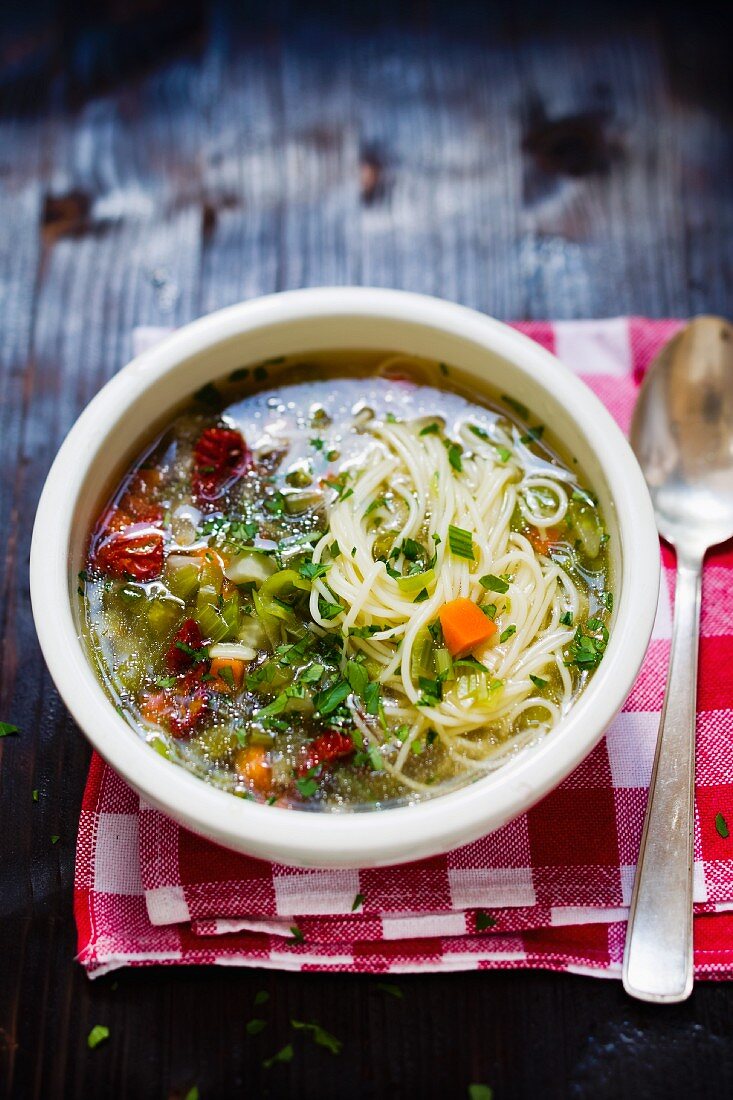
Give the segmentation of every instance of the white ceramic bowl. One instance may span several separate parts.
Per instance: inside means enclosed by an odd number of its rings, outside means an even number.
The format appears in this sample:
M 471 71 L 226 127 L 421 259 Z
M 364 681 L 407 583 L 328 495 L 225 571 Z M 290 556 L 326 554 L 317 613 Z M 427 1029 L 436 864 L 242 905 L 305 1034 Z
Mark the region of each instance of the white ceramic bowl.
M 594 394 L 539 345 L 500 323 L 465 308 L 428 297 L 382 289 L 322 288 L 278 294 L 228 308 L 188 325 L 127 365 L 96 396 L 70 431 L 48 475 L 36 517 L 30 566 L 33 612 L 42 649 L 53 679 L 70 711 L 97 751 L 148 801 L 184 825 L 232 849 L 299 866 L 359 867 L 403 862 L 449 850 L 496 828 L 523 812 L 566 777 L 591 750 L 625 700 L 642 661 L 652 629 L 659 585 L 659 550 L 651 506 L 641 472 L 621 432 Z M 151 750 L 120 717 L 101 688 L 80 641 L 74 608 L 77 571 L 82 568 L 88 530 L 112 485 L 144 443 L 169 417 L 185 396 L 239 366 L 277 356 L 332 348 L 387 348 L 445 361 L 521 400 L 572 448 L 600 499 L 610 533 L 617 595 L 608 649 L 587 688 L 561 723 L 541 742 L 482 780 L 419 805 L 356 813 L 295 812 L 241 800 L 212 787 Z

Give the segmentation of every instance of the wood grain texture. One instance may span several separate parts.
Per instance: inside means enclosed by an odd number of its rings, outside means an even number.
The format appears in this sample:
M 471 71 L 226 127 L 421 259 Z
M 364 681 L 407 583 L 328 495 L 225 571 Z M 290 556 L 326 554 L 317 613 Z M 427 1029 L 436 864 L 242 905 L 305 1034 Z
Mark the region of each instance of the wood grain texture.
M 138 324 L 180 325 L 204 312 L 263 292 L 326 283 L 396 286 L 441 295 L 505 318 L 580 317 L 634 312 L 659 316 L 730 310 L 733 244 L 731 92 L 725 28 L 692 12 L 614 4 L 612 11 L 577 3 L 559 13 L 542 4 L 477 6 L 420 2 L 396 12 L 392 5 L 175 5 L 162 0 L 26 5 L 0 28 L 0 632 L 0 717 L 21 726 L 22 735 L 0 741 L 0 1094 L 10 1097 L 181 1097 L 196 1082 L 203 1097 L 465 1097 L 469 1081 L 490 1082 L 497 1097 L 726 1096 L 733 1090 L 732 992 L 727 985 L 701 985 L 687 1005 L 661 1009 L 628 1001 L 617 983 L 544 974 L 494 973 L 400 979 L 404 1000 L 391 999 L 366 978 L 207 969 L 129 971 L 90 983 L 75 963 L 71 902 L 75 832 L 89 751 L 51 686 L 37 647 L 29 607 L 27 562 L 34 509 L 46 472 L 64 435 L 85 403 L 131 354 L 131 329 Z M 261 1061 L 288 1041 L 290 1017 L 319 1021 L 346 1042 L 341 1057 L 301 1042 L 292 1065 L 264 1070 Z M 268 1030 L 253 1040 L 244 1034 L 255 991 L 271 993 Z M 110 1026 L 110 1041 L 90 1053 L 85 1038 L 95 1022 Z

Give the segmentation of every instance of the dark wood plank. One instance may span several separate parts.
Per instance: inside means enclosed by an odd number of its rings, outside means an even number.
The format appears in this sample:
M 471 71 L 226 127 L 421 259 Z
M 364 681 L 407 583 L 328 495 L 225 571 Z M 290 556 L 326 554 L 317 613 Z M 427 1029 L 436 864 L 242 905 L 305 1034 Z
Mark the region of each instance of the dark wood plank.
M 181 324 L 201 313 L 259 293 L 310 284 L 362 282 L 437 293 L 504 317 L 592 316 L 629 312 L 668 315 L 727 310 L 731 292 L 731 99 L 723 30 L 697 13 L 615 4 L 611 15 L 594 6 L 418 4 L 396 13 L 392 4 L 263 8 L 142 0 L 127 4 L 29 4 L 0 30 L 0 528 L 3 538 L 0 602 L 2 715 L 24 731 L 0 745 L 0 1092 L 12 1097 L 181 1097 L 196 1082 L 203 1096 L 465 1097 L 468 1081 L 491 1082 L 497 1097 L 727 1096 L 733 1087 L 730 987 L 706 983 L 685 1006 L 664 1010 L 631 1003 L 615 983 L 547 974 L 495 973 L 400 978 L 404 1000 L 389 998 L 368 978 L 210 969 L 129 971 L 90 983 L 75 962 L 71 904 L 75 827 L 90 752 L 59 702 L 41 662 L 30 615 L 26 566 L 35 501 L 54 453 L 79 410 L 129 355 L 135 324 Z M 287 1042 L 289 1018 L 316 1019 L 346 1041 L 341 1058 L 302 1042 L 292 1065 L 263 1070 L 262 1059 Z M 243 1033 L 256 990 L 270 990 L 269 1028 L 254 1040 Z M 111 1027 L 110 1042 L 89 1053 L 85 1035 L 98 1021 Z

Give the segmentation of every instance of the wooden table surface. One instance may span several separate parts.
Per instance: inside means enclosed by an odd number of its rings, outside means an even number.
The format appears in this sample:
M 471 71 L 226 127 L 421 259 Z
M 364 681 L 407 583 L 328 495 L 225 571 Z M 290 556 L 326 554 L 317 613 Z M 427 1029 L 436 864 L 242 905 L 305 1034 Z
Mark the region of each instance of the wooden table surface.
M 392 4 L 252 7 L 119 2 L 19 5 L 0 30 L 0 535 L 1 718 L 18 724 L 22 734 L 0 741 L 0 1094 L 17 1097 L 182 1097 L 196 1083 L 202 1097 L 466 1097 L 469 1081 L 493 1085 L 495 1097 L 721 1097 L 733 1094 L 732 991 L 728 984 L 699 984 L 687 1005 L 659 1009 L 629 1001 L 617 982 L 542 973 L 495 972 L 400 979 L 403 1000 L 383 996 L 369 978 L 208 969 L 129 970 L 90 983 L 76 962 L 71 905 L 75 833 L 90 750 L 58 699 L 40 656 L 30 613 L 27 568 L 32 519 L 43 479 L 66 431 L 95 392 L 130 357 L 132 328 L 141 324 L 179 325 L 207 311 L 265 292 L 316 284 L 377 283 L 440 295 L 505 318 L 586 317 L 632 312 L 657 316 L 730 311 L 733 247 L 731 102 L 727 28 L 694 14 L 615 3 L 609 15 L 587 3 L 548 18 L 553 5 L 412 4 L 391 18 Z M 288 1041 L 290 1017 L 318 1020 L 346 1043 L 341 1057 L 301 1043 L 292 1064 L 263 1070 L 262 1059 Z M 272 1025 L 257 1039 L 244 1034 L 255 992 L 270 991 Z M 89 1052 L 86 1036 L 96 1022 L 110 1026 L 110 1041 Z

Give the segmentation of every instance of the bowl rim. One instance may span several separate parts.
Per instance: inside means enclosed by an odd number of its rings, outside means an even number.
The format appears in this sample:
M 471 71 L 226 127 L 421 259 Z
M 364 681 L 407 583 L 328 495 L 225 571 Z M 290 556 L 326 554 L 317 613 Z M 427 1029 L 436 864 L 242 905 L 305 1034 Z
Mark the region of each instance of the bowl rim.
M 63 700 L 92 745 L 145 800 L 194 831 L 230 848 L 291 865 L 352 868 L 400 863 L 438 854 L 490 832 L 516 817 L 559 784 L 595 746 L 625 700 L 646 652 L 656 613 L 660 574 L 658 539 L 650 498 L 639 466 L 621 430 L 596 395 L 550 352 L 508 325 L 458 304 L 410 292 L 364 287 L 321 287 L 273 294 L 230 306 L 186 325 L 128 363 L 94 397 L 71 428 L 50 468 L 37 509 L 30 555 L 30 587 L 34 619 L 43 655 Z M 351 316 L 416 324 L 461 338 L 509 360 L 565 408 L 594 452 L 614 504 L 621 543 L 620 598 L 614 610 L 614 625 L 602 665 L 574 705 L 546 739 L 480 780 L 421 803 L 364 812 L 295 812 L 232 797 L 150 750 L 144 740 L 129 736 L 130 726 L 116 713 L 89 663 L 76 629 L 69 583 L 69 548 L 78 493 L 103 432 L 152 384 L 187 360 L 233 337 L 302 319 Z M 605 441 L 601 451 L 580 424 L 592 421 L 595 436 Z

